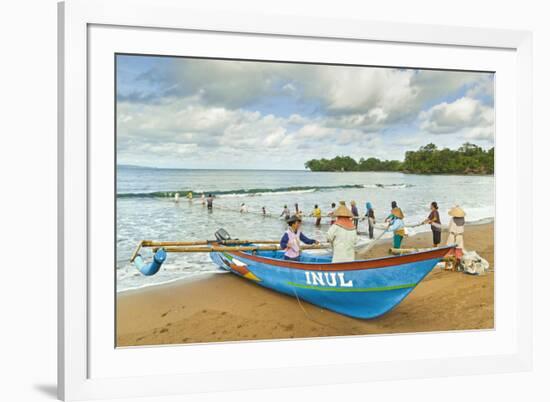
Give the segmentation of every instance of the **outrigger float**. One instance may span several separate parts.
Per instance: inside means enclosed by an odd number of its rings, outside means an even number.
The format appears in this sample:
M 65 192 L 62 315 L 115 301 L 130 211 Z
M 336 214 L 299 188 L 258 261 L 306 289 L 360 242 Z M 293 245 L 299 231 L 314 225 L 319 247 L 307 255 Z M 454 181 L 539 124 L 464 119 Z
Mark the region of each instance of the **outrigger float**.
M 153 275 L 159 271 L 169 252 L 208 252 L 213 262 L 221 268 L 270 289 L 307 301 L 315 305 L 355 318 L 368 319 L 379 317 L 396 307 L 424 278 L 445 257 L 454 253 L 456 245 L 401 255 L 339 263 L 331 263 L 331 254 L 316 254 L 304 251 L 299 262 L 284 260 L 284 251 L 279 248 L 278 241 L 260 241 L 231 239 L 226 230 L 220 229 L 215 234 L 216 240 L 184 242 L 161 242 L 142 240 L 130 258 L 143 275 Z M 153 262 L 146 264 L 139 253 L 142 247 L 151 247 L 154 252 Z M 328 244 L 302 246 L 303 250 L 329 248 Z

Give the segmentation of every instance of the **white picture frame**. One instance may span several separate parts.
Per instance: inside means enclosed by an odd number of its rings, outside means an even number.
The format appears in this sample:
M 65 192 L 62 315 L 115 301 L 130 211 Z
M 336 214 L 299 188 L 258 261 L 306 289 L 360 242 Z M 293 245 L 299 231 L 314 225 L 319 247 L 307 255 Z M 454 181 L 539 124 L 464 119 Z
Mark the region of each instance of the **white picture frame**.
M 59 4 L 59 246 L 58 393 L 63 400 L 156 396 L 197 392 L 297 386 L 481 373 L 495 373 L 529 370 L 532 364 L 531 301 L 532 277 L 531 227 L 532 183 L 531 152 L 532 38 L 530 32 L 487 29 L 372 22 L 357 20 L 327 20 L 294 16 L 227 14 L 186 8 L 185 3 L 175 0 L 70 0 Z M 156 51 L 172 53 L 170 36 L 184 35 L 228 37 L 273 44 L 283 40 L 288 43 L 304 40 L 342 48 L 366 45 L 381 48 L 381 58 L 394 66 L 402 65 L 407 52 L 395 52 L 391 56 L 383 48 L 414 47 L 414 53 L 424 54 L 428 67 L 466 69 L 476 65 L 483 70 L 494 68 L 507 96 L 500 102 L 496 97 L 497 131 L 497 216 L 499 216 L 498 177 L 506 176 L 511 203 L 507 207 L 510 232 L 522 233 L 521 237 L 499 238 L 497 233 L 496 327 L 494 331 L 369 337 L 347 337 L 336 339 L 257 342 L 242 342 L 237 345 L 197 345 L 150 348 L 117 350 L 110 344 L 112 317 L 104 313 L 111 301 L 98 302 L 95 292 L 102 291 L 101 277 L 92 269 L 95 251 L 89 242 L 97 243 L 98 235 L 109 230 L 109 225 L 97 224 L 91 211 L 108 212 L 109 204 L 97 197 L 96 183 L 112 173 L 93 162 L 98 158 L 107 159 L 114 151 L 110 137 L 97 133 L 97 126 L 108 131 L 112 121 L 109 109 L 92 113 L 90 107 L 98 103 L 103 92 L 112 92 L 107 74 L 94 72 L 97 64 L 101 70 L 102 56 L 129 49 L 151 53 L 159 42 L 154 35 L 163 35 L 163 48 Z M 345 354 L 346 350 L 369 349 L 374 343 L 382 352 L 395 343 L 397 349 L 410 345 L 432 344 L 440 338 L 445 342 L 454 337 L 481 347 L 459 350 L 452 356 L 442 357 L 436 353 L 420 352 L 402 358 Z M 165 362 L 163 370 L 140 371 L 135 362 Z M 232 367 L 208 357 L 221 355 L 228 358 L 243 357 Z M 180 372 L 169 359 L 176 355 L 186 356 Z M 201 356 L 201 369 L 187 370 L 182 367 Z M 297 358 L 288 364 L 275 358 L 289 351 Z M 320 351 L 329 347 L 338 357 L 325 358 Z M 227 52 L 247 51 L 242 41 Z M 260 363 L 247 356 L 272 356 Z M 507 260 L 499 259 L 499 249 L 509 253 Z M 448 58 L 438 61 L 436 55 L 444 51 Z M 147 376 L 154 376 L 154 380 L 144 381 Z M 416 61 L 415 67 L 427 67 Z M 248 381 L 238 381 L 244 374 Z

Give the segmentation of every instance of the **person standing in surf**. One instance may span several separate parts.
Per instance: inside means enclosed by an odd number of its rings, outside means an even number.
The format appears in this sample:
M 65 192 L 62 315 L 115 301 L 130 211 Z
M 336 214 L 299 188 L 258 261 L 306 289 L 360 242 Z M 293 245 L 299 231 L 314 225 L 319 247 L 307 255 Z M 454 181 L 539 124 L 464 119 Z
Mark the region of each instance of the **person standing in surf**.
M 285 260 L 299 261 L 301 252 L 300 242 L 307 244 L 319 244 L 319 242 L 309 238 L 302 233 L 300 229 L 301 224 L 301 220 L 298 216 L 294 215 L 287 219 L 288 227 L 287 231 L 283 235 L 280 241 L 280 245 L 281 249 L 285 250 L 284 257 Z
M 431 225 L 432 234 L 433 238 L 433 248 L 438 247 L 441 242 L 441 224 L 440 217 L 438 209 L 438 205 L 437 202 L 433 201 L 430 206 L 431 211 L 428 217 L 423 223 Z
M 337 204 L 333 203 L 331 205 L 331 209 L 328 214 L 328 217 L 329 215 L 331 219 L 330 221 L 330 225 L 333 225 L 335 223 L 336 219 L 335 214 L 334 216 L 336 205 Z
M 311 214 L 314 218 L 316 218 L 315 224 L 316 226 L 320 226 L 321 224 L 321 218 L 322 214 L 321 210 L 318 206 L 317 203 L 314 207 L 314 209 Z
M 206 200 L 207 206 L 207 208 L 210 212 L 213 208 L 213 195 L 211 194 L 209 194 Z
M 359 213 L 358 209 L 354 200 L 352 200 L 351 203 L 351 211 L 353 215 L 353 223 L 356 229 L 358 228 L 359 217 Z
M 284 217 L 285 220 L 288 220 L 290 217 L 290 211 L 287 206 L 288 205 L 284 205 L 284 207 L 282 213 L 281 212 L 280 217 Z
M 375 217 L 373 208 L 371 203 L 370 202 L 366 202 L 366 210 L 365 217 L 362 219 L 367 219 L 368 226 L 368 230 L 369 238 L 372 239 L 374 238 L 374 233 Z
M 335 222 L 329 229 L 327 233 L 327 240 L 331 243 L 333 250 L 332 262 L 347 262 L 355 260 L 355 247 L 357 239 L 357 233 L 356 228 L 352 220 L 353 214 L 345 205 L 345 204 L 342 200 L 339 207 L 334 212 Z

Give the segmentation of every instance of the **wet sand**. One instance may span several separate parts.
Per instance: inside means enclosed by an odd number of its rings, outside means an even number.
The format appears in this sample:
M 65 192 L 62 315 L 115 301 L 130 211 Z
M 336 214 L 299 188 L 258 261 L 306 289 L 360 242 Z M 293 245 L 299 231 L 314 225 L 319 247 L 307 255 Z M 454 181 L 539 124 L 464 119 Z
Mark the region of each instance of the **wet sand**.
M 406 299 L 393 310 L 381 317 L 371 320 L 361 320 L 344 316 L 279 293 L 263 288 L 249 281 L 229 273 L 210 276 L 189 282 L 177 282 L 119 294 L 117 298 L 117 346 L 126 346 L 232 341 L 243 340 L 280 339 L 327 336 L 399 333 L 435 331 L 479 329 L 490 329 L 494 327 L 494 272 L 479 276 L 435 269 L 416 287 Z M 467 249 L 476 251 L 493 266 L 494 256 L 494 228 L 493 223 L 466 227 L 465 244 Z M 401 247 L 431 247 L 431 233 L 422 233 L 405 239 Z M 369 258 L 387 255 L 390 243 L 381 241 L 369 253 Z

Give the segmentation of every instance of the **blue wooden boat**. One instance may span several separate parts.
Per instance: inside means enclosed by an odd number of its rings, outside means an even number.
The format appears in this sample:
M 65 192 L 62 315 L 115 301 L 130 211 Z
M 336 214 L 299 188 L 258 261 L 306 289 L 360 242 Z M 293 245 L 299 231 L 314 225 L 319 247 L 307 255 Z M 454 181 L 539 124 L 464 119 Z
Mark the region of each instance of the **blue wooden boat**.
M 331 255 L 316 255 L 312 253 L 303 252 L 299 262 L 283 260 L 283 251 L 226 251 L 209 253 L 215 264 L 222 268 L 267 288 L 298 298 L 327 309 L 355 318 L 370 319 L 378 317 L 388 312 L 398 305 L 447 254 L 456 247 L 450 246 L 410 254 L 349 262 L 331 263 Z

